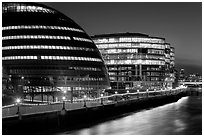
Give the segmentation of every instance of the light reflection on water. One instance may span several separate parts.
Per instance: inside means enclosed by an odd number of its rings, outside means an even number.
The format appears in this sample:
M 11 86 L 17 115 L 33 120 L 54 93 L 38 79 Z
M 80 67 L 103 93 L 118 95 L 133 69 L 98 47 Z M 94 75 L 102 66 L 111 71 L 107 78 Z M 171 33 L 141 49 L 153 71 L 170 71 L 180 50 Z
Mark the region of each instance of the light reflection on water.
M 123 117 L 118 118 L 95 125 L 88 128 L 78 130 L 74 131 L 69 131 L 61 134 L 87 135 L 154 135 L 158 134 L 163 135 L 178 134 L 176 135 L 187 134 L 201 134 L 202 128 L 202 97 L 198 96 L 192 97 L 184 97 L 177 102 L 158 107 L 148 110 L 144 110 L 137 112 L 131 113 Z

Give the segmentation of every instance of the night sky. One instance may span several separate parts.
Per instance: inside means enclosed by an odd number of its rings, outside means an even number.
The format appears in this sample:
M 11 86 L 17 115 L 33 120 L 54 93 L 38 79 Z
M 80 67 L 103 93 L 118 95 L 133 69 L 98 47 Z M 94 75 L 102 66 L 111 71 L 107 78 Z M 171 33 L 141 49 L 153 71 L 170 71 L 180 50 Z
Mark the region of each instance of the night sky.
M 151 3 L 141 3 L 137 2 L 131 3 L 118 2 L 110 3 L 111 2 L 104 3 L 94 2 L 96 3 L 86 2 L 85 3 L 79 2 L 75 3 L 67 2 L 68 3 L 60 2 L 54 2 L 50 3 L 42 3 L 53 8 L 61 12 L 66 15 L 72 19 L 84 29 L 90 36 L 92 35 L 112 33 L 123 32 L 129 32 L 142 33 L 147 34 L 151 36 L 164 37 L 168 43 L 170 43 L 175 49 L 176 69 L 184 68 L 186 74 L 193 73 L 202 73 L 202 2 L 197 2 L 193 3 L 187 2 L 177 3 L 179 2 L 170 3 L 166 2 L 162 3 L 157 2 Z

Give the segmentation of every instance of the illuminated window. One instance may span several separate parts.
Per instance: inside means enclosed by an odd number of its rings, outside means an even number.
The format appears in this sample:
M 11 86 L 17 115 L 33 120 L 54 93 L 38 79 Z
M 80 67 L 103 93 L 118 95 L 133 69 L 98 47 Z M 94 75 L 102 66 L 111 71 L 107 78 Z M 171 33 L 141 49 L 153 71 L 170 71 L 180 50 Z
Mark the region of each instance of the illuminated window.
M 37 59 L 37 56 L 8 56 L 6 57 L 2 57 L 2 60 L 16 60 L 20 59 L 24 60 L 29 59 Z
M 19 36 L 7 36 L 3 37 L 2 36 L 3 40 L 16 39 L 59 39 L 59 35 L 58 37 L 56 36 L 41 35 L 21 35 Z M 64 38 L 62 39 L 70 40 L 70 37 L 66 36 L 61 36 Z
M 47 45 L 21 45 L 17 46 L 13 46 L 3 47 L 2 50 L 8 50 L 23 49 L 52 49 L 67 50 L 76 50 L 89 51 L 93 51 L 95 50 L 91 48 L 81 47 L 75 47 L 61 46 L 55 46 L 49 45 L 51 46 Z
M 35 25 L 30 26 L 26 25 L 25 26 L 21 25 L 22 26 L 14 26 L 2 27 L 3 30 L 20 29 L 54 29 L 63 30 L 67 30 L 79 32 L 85 32 L 82 30 L 74 28 L 70 29 L 69 27 L 53 26 L 49 26 Z
M 42 12 L 51 13 L 55 13 L 55 11 L 50 9 L 45 8 L 37 6 L 31 6 L 26 4 L 20 3 L 9 3 L 7 4 L 8 3 L 4 4 L 6 6 L 3 6 L 3 13 L 10 12 Z
M 41 56 L 41 59 L 45 59 L 45 56 Z
M 84 38 L 74 37 L 72 38 L 75 40 L 80 41 L 91 42 L 92 44 L 92 40 Z
M 81 60 L 82 58 L 70 56 L 48 56 L 44 57 L 46 56 L 41 56 L 41 59 L 46 59 L 61 60 Z M 83 57 L 83 60 L 86 61 L 103 62 L 102 61 L 102 60 L 97 58 Z
M 141 42 L 146 43 L 144 42 L 149 43 L 164 43 L 164 40 L 159 38 L 149 38 L 135 37 L 121 37 L 118 39 L 113 38 L 105 39 L 107 38 L 100 39 L 102 38 L 98 39 L 94 40 L 94 41 L 96 44 L 101 43 L 106 43 L 121 42 Z
M 107 59 L 106 64 L 137 64 L 152 65 L 165 65 L 165 61 L 155 60 L 108 60 Z

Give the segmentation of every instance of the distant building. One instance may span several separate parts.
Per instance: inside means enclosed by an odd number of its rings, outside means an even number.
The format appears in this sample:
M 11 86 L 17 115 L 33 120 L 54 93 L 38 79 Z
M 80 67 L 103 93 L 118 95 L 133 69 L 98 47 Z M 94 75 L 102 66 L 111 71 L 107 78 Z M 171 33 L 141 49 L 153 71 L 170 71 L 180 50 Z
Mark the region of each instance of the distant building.
M 148 35 L 144 34 L 136 33 L 118 33 L 114 34 L 106 34 L 91 36 L 100 51 L 107 66 L 112 89 L 145 89 L 150 88 L 148 89 L 153 89 L 157 88 L 158 89 L 166 87 L 172 87 L 172 82 L 173 84 L 175 78 L 174 69 L 175 62 L 174 53 L 174 48 L 170 46 L 170 44 L 166 42 L 164 38 L 156 37 L 152 37 Z
M 202 76 L 198 74 L 190 74 L 186 77 L 185 81 L 188 82 L 202 82 Z
M 185 70 L 183 69 L 181 69 L 179 73 L 179 83 L 181 83 L 185 81 Z
M 174 77 L 173 88 L 175 88 L 179 86 L 179 73 L 177 69 L 174 69 Z
M 106 67 L 105 66 L 101 54 L 92 40 L 80 26 L 76 24 L 73 20 L 56 10 L 40 4 L 32 3 L 20 3 L 16 2 L 10 3 L 4 2 L 2 5 L 2 50 L 3 80 L 4 82 L 3 91 L 11 90 L 15 93 L 23 94 L 25 98 L 48 100 L 61 100 L 61 95 L 67 96 L 67 99 L 81 98 L 85 95 L 90 98 L 98 97 L 103 90 L 109 87 L 109 81 Z

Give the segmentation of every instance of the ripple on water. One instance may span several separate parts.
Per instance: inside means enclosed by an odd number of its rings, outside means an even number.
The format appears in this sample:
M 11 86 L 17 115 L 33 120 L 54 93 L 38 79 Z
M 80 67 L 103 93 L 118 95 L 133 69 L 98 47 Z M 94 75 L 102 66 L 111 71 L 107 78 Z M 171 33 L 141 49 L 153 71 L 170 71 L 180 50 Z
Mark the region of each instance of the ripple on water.
M 62 133 L 62 134 L 66 134 L 89 135 L 174 135 L 201 134 L 202 128 L 202 97 L 184 97 L 177 101 L 178 102 L 168 104 L 154 108 L 133 113 L 129 113 L 129 115 L 125 115 L 121 117 L 111 120 L 103 122 L 85 129 L 80 129 L 75 131 Z

